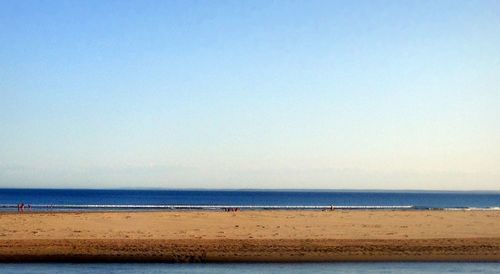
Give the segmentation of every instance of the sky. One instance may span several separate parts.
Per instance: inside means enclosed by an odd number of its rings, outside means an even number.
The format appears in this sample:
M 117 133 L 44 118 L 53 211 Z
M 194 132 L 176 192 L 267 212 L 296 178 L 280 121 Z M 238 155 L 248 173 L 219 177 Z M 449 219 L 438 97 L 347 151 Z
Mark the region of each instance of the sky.
M 168 188 L 270 188 L 500 190 L 500 1 L 404 1 L 119 1 L 24 1 L 0 0 L 0 187 L 89 188 L 155 187 Z

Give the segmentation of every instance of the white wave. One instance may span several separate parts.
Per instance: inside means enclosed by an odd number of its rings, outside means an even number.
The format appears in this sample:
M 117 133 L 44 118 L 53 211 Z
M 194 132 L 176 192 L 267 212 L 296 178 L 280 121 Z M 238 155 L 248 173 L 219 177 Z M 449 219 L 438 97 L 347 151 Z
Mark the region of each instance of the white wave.
M 379 210 L 445 210 L 450 211 L 495 210 L 500 210 L 500 207 L 450 207 L 444 208 L 428 207 L 409 205 L 181 205 L 177 204 L 167 205 L 154 205 L 128 204 L 124 205 L 116 204 L 31 204 L 31 208 L 35 209 L 56 210 L 85 209 L 119 210 L 120 209 L 147 209 L 152 210 L 171 209 L 169 210 L 181 209 L 216 210 L 228 208 L 251 209 L 270 209 L 323 210 Z M 17 208 L 17 204 L 0 204 L 0 208 Z
M 126 205 L 112 204 L 87 204 L 83 205 L 75 204 L 31 204 L 33 208 L 98 208 L 106 209 L 107 208 L 134 208 L 143 209 L 147 208 L 156 209 L 216 209 L 229 208 L 252 209 L 412 209 L 417 207 L 410 205 L 394 205 L 390 206 L 380 205 L 358 205 L 360 206 L 352 205 L 177 205 L 150 205 L 130 204 Z M 18 205 L 10 204 L 8 205 L 0 205 L 0 207 L 16 207 Z

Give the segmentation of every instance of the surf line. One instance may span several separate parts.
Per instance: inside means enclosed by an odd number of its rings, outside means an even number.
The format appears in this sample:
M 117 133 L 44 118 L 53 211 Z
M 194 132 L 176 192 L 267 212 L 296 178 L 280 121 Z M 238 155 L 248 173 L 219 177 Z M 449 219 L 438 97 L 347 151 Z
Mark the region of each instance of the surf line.
M 251 210 L 316 210 L 353 210 L 360 209 L 371 210 L 380 209 L 393 209 L 397 210 L 412 209 L 418 209 L 418 207 L 411 205 L 394 205 L 390 206 L 384 205 L 177 205 L 149 205 L 131 204 L 127 205 L 109 204 L 89 204 L 85 205 L 71 204 L 32 204 L 32 208 L 47 209 L 170 209 L 174 210 L 176 209 L 183 210 L 181 209 L 202 210 L 216 210 L 228 208 L 235 208 Z M 0 205 L 0 208 L 14 208 L 17 206 L 13 204 Z

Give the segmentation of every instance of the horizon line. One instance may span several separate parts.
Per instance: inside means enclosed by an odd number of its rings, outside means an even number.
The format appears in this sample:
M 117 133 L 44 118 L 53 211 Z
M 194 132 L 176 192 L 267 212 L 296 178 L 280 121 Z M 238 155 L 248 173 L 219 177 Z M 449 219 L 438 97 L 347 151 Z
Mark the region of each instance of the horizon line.
M 493 192 L 500 193 L 500 190 L 488 189 L 465 189 L 459 190 L 437 189 L 393 189 L 375 188 L 371 189 L 355 188 L 284 188 L 180 188 L 172 187 L 174 188 L 162 187 L 105 187 L 101 188 L 97 187 L 0 187 L 0 189 L 25 190 L 152 190 L 175 191 L 278 191 L 297 192 L 301 191 L 308 192 L 451 192 L 455 193 L 460 192 L 486 192 L 490 193 Z

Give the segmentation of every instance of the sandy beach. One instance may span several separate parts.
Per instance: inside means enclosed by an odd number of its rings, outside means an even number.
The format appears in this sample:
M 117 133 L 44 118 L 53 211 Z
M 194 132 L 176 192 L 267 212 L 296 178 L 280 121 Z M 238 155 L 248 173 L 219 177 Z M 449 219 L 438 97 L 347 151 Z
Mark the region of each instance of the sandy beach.
M 117 212 L 33 213 L 0 213 L 0 261 L 113 261 L 214 262 L 283 262 L 312 261 L 373 261 L 384 260 L 399 261 L 500 261 L 500 211 L 348 211 L 338 210 L 334 211 L 250 211 L 228 212 L 189 211 L 139 212 Z

